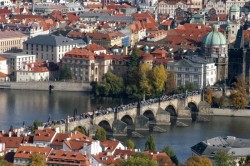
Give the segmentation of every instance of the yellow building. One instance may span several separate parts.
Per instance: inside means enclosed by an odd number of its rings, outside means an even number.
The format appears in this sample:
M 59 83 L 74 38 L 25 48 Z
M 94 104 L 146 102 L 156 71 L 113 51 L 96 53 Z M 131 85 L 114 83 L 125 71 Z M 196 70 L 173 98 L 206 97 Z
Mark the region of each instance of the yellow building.
M 23 42 L 27 40 L 27 36 L 22 33 L 15 31 L 0 31 L 0 53 L 9 52 L 18 52 L 22 51 L 23 47 Z

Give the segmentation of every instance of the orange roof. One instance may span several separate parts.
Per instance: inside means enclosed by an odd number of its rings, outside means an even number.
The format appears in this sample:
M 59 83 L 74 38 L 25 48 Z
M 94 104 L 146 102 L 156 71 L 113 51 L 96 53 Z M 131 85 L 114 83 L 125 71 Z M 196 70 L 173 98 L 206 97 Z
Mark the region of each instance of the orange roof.
M 18 148 L 21 144 L 23 141 L 23 137 L 0 137 L 0 143 L 5 143 L 5 147 L 8 148 Z
M 162 21 L 161 25 L 170 26 L 172 24 L 173 20 L 167 20 L 163 22 Z
M 43 141 L 48 142 L 52 141 L 52 139 L 56 133 L 54 129 L 46 128 L 42 130 L 36 130 L 34 134 L 34 141 Z
M 7 59 L 1 56 L 0 57 L 0 61 L 3 61 L 7 60 Z
M 156 27 L 158 24 L 149 12 L 144 12 L 146 13 L 134 13 L 133 16 L 134 17 L 136 21 L 145 21 L 143 22 L 154 24 Z
M 88 158 L 81 153 L 80 152 L 76 152 L 60 150 L 52 150 L 49 156 L 48 155 L 47 163 L 55 165 L 73 165 L 84 166 L 88 166 L 90 165 L 89 158 Z
M 75 139 L 87 141 L 92 141 L 90 142 L 94 141 L 92 138 L 85 135 L 78 131 L 73 132 L 75 133 L 71 133 L 70 137 L 71 139 Z
M 106 152 L 110 152 L 114 151 L 120 142 L 118 141 L 104 140 L 106 141 L 102 141 L 100 142 L 101 146 L 105 147 L 106 149 L 107 147 Z
M 71 135 L 62 133 L 57 133 L 51 144 L 51 145 L 56 146 L 63 146 L 63 143 L 66 138 L 70 138 L 68 137 Z
M 88 44 L 85 48 L 88 50 L 94 52 L 92 51 L 106 50 L 105 48 L 100 45 L 99 45 L 95 43 L 91 44 Z
M 78 151 L 84 148 L 83 147 L 83 146 L 86 141 L 80 140 L 67 140 L 69 141 L 64 141 L 65 144 L 73 151 Z
M 29 159 L 31 157 L 32 153 L 37 152 L 45 156 L 46 157 L 47 157 L 51 150 L 51 148 L 49 147 L 42 147 L 26 146 L 20 146 L 17 150 L 14 156 L 14 158 L 20 158 Z
M 70 51 L 65 54 L 64 58 L 71 58 L 80 59 L 93 60 L 94 58 L 95 53 L 94 55 L 94 53 L 84 48 L 74 48 L 74 49 Z
M 92 155 L 93 158 L 99 162 L 97 163 L 103 163 L 101 164 L 109 165 L 113 163 L 115 163 L 115 157 L 113 156 L 107 156 L 106 152 L 102 152 L 96 155 Z

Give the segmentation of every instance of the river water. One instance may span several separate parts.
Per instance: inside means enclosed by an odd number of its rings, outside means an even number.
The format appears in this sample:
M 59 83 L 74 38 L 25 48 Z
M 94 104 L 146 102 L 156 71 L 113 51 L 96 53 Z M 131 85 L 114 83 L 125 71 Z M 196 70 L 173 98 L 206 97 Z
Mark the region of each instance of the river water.
M 69 115 L 73 116 L 74 108 L 77 108 L 78 114 L 85 112 L 91 111 L 101 106 L 104 107 L 117 106 L 122 103 L 126 104 L 127 101 L 104 99 L 93 99 L 88 93 L 76 92 L 54 92 L 50 94 L 46 91 L 35 91 L 13 90 L 0 90 L 0 129 L 8 130 L 12 124 L 14 128 L 19 128 L 22 124 L 24 120 L 26 124 L 31 124 L 36 119 L 46 121 L 49 116 L 53 119 L 63 119 Z M 171 126 L 167 127 L 167 133 L 142 133 L 147 136 L 151 134 L 154 136 L 158 152 L 161 151 L 164 146 L 167 145 L 174 149 L 180 161 L 184 162 L 191 154 L 190 147 L 205 139 L 217 136 L 225 136 L 230 135 L 245 138 L 250 138 L 250 121 L 248 118 L 232 117 L 213 117 L 210 122 L 202 123 L 189 123 L 189 127 L 181 127 Z M 146 138 L 133 138 L 137 148 L 143 149 Z M 121 138 L 120 141 L 125 141 L 127 138 Z

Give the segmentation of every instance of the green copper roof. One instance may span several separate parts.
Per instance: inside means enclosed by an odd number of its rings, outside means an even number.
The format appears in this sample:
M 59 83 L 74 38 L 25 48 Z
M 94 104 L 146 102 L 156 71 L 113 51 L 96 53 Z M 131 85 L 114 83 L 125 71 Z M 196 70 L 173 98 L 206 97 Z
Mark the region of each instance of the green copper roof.
M 235 4 L 234 4 L 230 7 L 230 11 L 233 12 L 239 12 L 240 10 L 240 8 Z
M 228 44 L 227 43 L 225 36 L 220 32 L 216 31 L 218 30 L 214 30 L 210 32 L 204 37 L 204 38 L 202 42 L 203 45 L 208 46 L 224 45 Z

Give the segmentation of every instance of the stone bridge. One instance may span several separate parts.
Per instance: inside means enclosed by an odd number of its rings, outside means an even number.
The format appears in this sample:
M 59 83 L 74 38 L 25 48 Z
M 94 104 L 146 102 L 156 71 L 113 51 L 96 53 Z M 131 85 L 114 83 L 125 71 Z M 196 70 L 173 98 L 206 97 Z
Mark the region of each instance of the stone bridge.
M 191 95 L 180 98 L 173 99 L 159 102 L 153 102 L 149 104 L 139 104 L 136 107 L 128 109 L 117 111 L 113 111 L 108 114 L 104 114 L 97 116 L 94 115 L 92 118 L 82 119 L 78 121 L 69 122 L 68 120 L 66 124 L 60 125 L 61 130 L 69 131 L 73 129 L 78 126 L 83 126 L 89 133 L 91 136 L 98 126 L 103 127 L 108 133 L 112 133 L 115 135 L 122 135 L 127 134 L 127 129 L 134 130 L 148 130 L 150 124 L 159 125 L 168 125 L 175 120 L 180 118 L 186 118 L 190 119 L 195 120 L 196 116 L 204 110 L 206 109 L 202 104 L 201 98 L 201 94 L 197 94 L 195 95 Z

